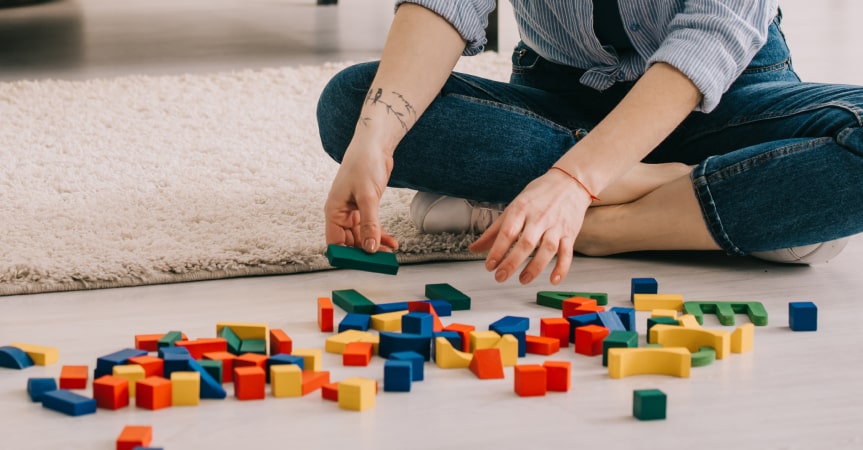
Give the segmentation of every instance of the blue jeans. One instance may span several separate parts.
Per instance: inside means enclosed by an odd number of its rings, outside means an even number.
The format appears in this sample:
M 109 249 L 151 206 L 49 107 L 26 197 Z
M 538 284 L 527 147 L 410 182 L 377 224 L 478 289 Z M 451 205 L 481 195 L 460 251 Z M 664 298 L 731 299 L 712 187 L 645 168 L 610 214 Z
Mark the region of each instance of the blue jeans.
M 800 82 L 792 66 L 789 52 L 777 18 L 771 26 L 768 42 L 725 94 L 717 108 L 708 114 L 694 112 L 662 143 L 643 160 L 648 163 L 679 162 L 697 166 L 692 173 L 693 188 L 700 203 L 706 225 L 719 246 L 730 254 L 744 254 L 832 240 L 863 232 L 863 87 Z M 483 201 L 509 202 L 531 181 L 542 174 L 618 104 L 634 83 L 619 83 L 601 93 L 577 83 L 583 71 L 544 60 L 522 43 L 513 51 L 510 83 L 494 81 L 454 72 L 428 109 L 397 147 L 389 185 Z M 323 92 L 318 105 L 318 120 L 323 148 L 338 162 L 351 140 L 365 95 L 377 70 L 377 62 L 353 66 L 336 75 Z

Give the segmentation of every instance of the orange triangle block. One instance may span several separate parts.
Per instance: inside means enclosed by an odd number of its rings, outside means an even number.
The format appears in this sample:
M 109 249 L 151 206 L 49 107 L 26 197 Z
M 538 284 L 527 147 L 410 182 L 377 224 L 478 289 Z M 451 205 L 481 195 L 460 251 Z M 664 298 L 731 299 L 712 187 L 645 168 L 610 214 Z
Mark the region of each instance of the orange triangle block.
M 504 373 L 501 355 L 499 348 L 477 349 L 473 354 L 469 368 L 479 379 L 500 379 L 504 378 Z

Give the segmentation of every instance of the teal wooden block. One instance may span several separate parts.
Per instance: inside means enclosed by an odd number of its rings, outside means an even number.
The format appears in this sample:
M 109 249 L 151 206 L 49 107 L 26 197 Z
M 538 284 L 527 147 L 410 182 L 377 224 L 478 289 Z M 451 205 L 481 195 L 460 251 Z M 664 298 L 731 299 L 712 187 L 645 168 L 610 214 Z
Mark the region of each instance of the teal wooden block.
M 333 244 L 329 244 L 326 253 L 330 265 L 335 267 L 352 269 L 394 275 L 398 272 L 399 264 L 394 253 L 390 252 L 381 251 L 371 254 L 367 253 L 361 249 Z
M 588 292 L 564 291 L 541 291 L 537 293 L 536 303 L 542 306 L 550 307 L 556 309 L 562 309 L 564 300 L 574 297 L 583 297 L 595 300 L 600 307 L 608 304 L 608 293 Z
M 452 310 L 469 310 L 471 306 L 471 298 L 449 284 L 445 283 L 440 283 L 436 284 L 425 284 L 425 294 L 428 299 L 438 299 L 446 301 L 452 306 Z
M 239 354 L 252 353 L 264 355 L 267 355 L 267 349 L 266 340 L 262 339 L 249 339 L 241 341 Z
M 375 314 L 376 306 L 373 302 L 355 290 L 351 289 L 345 290 L 334 290 L 331 297 L 335 305 L 338 306 L 348 313 L 370 314 Z
M 228 352 L 232 354 L 237 355 L 241 354 L 241 348 L 242 342 L 239 337 L 235 334 L 231 328 L 225 325 L 218 333 L 218 337 L 224 338 L 227 342 L 227 348 Z
M 649 389 L 645 390 L 635 390 L 633 398 L 633 416 L 640 420 L 664 420 L 666 416 L 667 401 L 666 394 L 657 389 Z
M 608 364 L 608 350 L 611 348 L 633 348 L 638 347 L 638 332 L 621 330 L 613 330 L 603 341 L 603 356 L 602 363 L 606 368 Z
M 204 359 L 198 361 L 199 365 L 217 382 L 221 384 L 223 377 L 223 361 L 219 360 L 208 360 Z
M 160 338 L 157 344 L 158 348 L 169 347 L 173 347 L 175 342 L 183 339 L 182 332 L 178 331 L 170 331 Z

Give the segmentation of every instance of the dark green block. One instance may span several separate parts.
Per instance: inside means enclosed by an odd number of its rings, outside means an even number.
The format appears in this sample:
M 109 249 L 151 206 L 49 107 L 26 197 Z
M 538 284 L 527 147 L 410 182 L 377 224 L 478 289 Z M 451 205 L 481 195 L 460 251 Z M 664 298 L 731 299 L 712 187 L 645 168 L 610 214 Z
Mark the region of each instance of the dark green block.
M 654 325 L 659 324 L 663 324 L 670 325 L 679 326 L 679 321 L 675 319 L 668 317 L 652 317 L 647 319 L 647 327 L 646 342 L 650 344 L 650 330 Z
M 648 390 L 635 390 L 633 400 L 633 416 L 640 420 L 664 420 L 666 417 L 666 411 L 667 401 L 666 394 L 657 389 L 650 389 Z
M 266 340 L 262 339 L 249 339 L 241 341 L 239 354 L 252 353 L 264 355 L 268 355 L 267 354 Z
M 332 299 L 334 303 L 348 313 L 373 314 L 375 313 L 375 305 L 372 301 L 365 297 L 357 291 L 352 289 L 348 289 L 346 290 L 336 290 L 332 291 Z
M 183 339 L 182 332 L 178 331 L 171 331 L 162 336 L 157 343 L 157 347 L 160 348 L 169 347 L 173 347 L 175 342 Z
M 235 355 L 239 355 L 240 353 L 242 341 L 240 339 L 228 326 L 224 326 L 221 330 L 217 336 L 226 339 L 228 352 Z
M 608 304 L 608 293 L 580 292 L 554 291 L 541 291 L 537 293 L 537 298 L 536 303 L 540 305 L 562 310 L 563 301 L 573 297 L 583 297 L 595 300 L 600 307 Z
M 216 381 L 221 384 L 223 380 L 223 365 L 221 360 L 211 360 L 203 359 L 198 361 L 201 367 Z
M 638 347 L 638 332 L 628 331 L 614 330 L 603 341 L 603 366 L 607 367 L 608 363 L 608 348 L 633 348 Z
M 716 352 L 714 348 L 710 347 L 700 347 L 698 352 L 692 353 L 691 360 L 691 367 L 700 367 L 709 365 L 715 361 L 716 357 Z
M 357 248 L 333 244 L 329 244 L 326 253 L 330 265 L 336 267 L 367 271 L 394 275 L 398 273 L 399 264 L 394 253 L 381 251 L 371 254 Z
M 683 313 L 694 315 L 699 324 L 703 324 L 703 314 L 715 314 L 722 325 L 729 326 L 734 325 L 735 321 L 734 314 L 747 314 L 751 322 L 757 326 L 765 326 L 768 322 L 768 315 L 762 303 L 758 302 L 712 301 L 690 301 L 683 304 Z
M 425 284 L 425 294 L 428 299 L 441 299 L 446 301 L 451 304 L 453 310 L 469 310 L 471 306 L 471 298 L 447 283 L 442 283 L 438 284 Z

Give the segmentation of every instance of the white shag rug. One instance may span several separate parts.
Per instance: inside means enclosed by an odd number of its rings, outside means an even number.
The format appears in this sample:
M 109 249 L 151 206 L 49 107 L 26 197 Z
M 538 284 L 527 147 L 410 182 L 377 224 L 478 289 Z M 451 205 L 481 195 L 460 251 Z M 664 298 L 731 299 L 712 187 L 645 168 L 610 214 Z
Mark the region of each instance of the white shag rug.
M 338 165 L 323 152 L 318 135 L 315 115 L 316 101 L 327 80 L 348 63 L 308 67 L 269 69 L 218 74 L 150 77 L 136 76 L 78 82 L 50 81 L 0 83 L 0 295 L 130 286 L 255 275 L 286 274 L 330 268 L 324 255 L 323 203 Z M 412 191 L 388 189 L 381 205 L 382 225 L 400 241 L 399 261 L 405 263 L 439 260 L 476 259 L 466 249 L 472 235 L 420 235 L 411 224 L 407 214 Z M 509 63 L 504 56 L 488 53 L 460 60 L 457 70 L 503 80 L 508 77 Z

